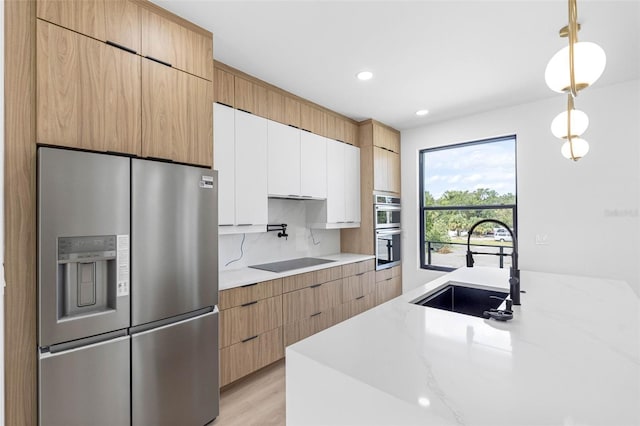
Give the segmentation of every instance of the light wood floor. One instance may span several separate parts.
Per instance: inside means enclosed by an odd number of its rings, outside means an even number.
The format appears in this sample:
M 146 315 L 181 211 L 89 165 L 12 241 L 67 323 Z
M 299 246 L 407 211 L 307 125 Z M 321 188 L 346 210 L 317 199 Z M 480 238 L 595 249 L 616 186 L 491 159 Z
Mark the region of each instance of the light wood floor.
M 220 416 L 209 426 L 266 426 L 285 425 L 285 360 L 283 359 L 237 382 L 226 387 L 221 391 L 220 400 Z

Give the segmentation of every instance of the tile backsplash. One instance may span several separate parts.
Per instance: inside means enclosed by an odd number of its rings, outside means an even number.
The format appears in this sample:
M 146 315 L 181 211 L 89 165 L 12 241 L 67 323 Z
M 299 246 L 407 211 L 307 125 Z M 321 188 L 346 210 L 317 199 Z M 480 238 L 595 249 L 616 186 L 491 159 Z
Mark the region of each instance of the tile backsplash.
M 257 264 L 308 256 L 318 256 L 340 253 L 340 230 L 330 230 L 308 229 L 306 222 L 306 212 L 307 204 L 302 200 L 269 199 L 268 212 L 269 224 L 287 224 L 287 230 L 288 238 L 278 238 L 278 231 L 272 232 L 225 235 L 219 235 L 219 271 L 235 269 Z

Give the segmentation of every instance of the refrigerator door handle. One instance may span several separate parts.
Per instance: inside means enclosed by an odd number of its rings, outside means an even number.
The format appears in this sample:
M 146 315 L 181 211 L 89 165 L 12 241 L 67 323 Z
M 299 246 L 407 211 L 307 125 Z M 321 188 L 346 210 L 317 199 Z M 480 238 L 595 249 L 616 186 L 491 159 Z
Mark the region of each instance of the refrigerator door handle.
M 209 307 L 205 308 L 185 314 L 180 315 L 162 320 L 153 322 L 130 328 L 129 330 L 131 335 L 140 335 L 189 321 L 197 317 L 208 315 L 217 314 L 218 310 L 217 306 L 213 307 Z
M 41 353 L 49 353 L 53 354 L 67 351 L 82 347 L 86 347 L 109 341 L 113 339 L 122 338 L 127 336 L 127 329 L 119 330 L 85 338 L 59 344 L 49 346 L 48 352 L 41 349 Z
M 130 335 L 126 335 L 126 330 L 122 330 L 125 331 L 125 335 L 114 339 L 112 335 L 107 339 L 101 340 L 91 343 L 87 344 L 86 340 L 90 340 L 88 339 L 84 340 L 83 343 L 72 347 L 67 347 L 63 349 L 58 349 L 57 351 L 41 352 L 39 358 L 42 360 L 49 358 L 65 355 L 74 351 L 88 349 L 98 347 L 103 345 L 110 344 L 130 339 Z M 111 332 L 106 334 L 112 334 Z M 56 345 L 59 346 L 64 346 L 62 345 Z

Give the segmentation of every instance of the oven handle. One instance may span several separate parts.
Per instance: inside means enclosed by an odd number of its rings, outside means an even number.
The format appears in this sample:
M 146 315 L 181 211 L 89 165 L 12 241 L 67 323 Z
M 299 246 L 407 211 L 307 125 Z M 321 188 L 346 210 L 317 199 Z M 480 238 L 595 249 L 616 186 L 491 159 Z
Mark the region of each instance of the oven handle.
M 376 235 L 393 235 L 400 234 L 402 230 L 398 229 L 394 229 L 392 230 L 376 230 Z
M 401 210 L 401 206 L 383 205 L 375 205 L 375 210 L 378 211 L 399 211 Z

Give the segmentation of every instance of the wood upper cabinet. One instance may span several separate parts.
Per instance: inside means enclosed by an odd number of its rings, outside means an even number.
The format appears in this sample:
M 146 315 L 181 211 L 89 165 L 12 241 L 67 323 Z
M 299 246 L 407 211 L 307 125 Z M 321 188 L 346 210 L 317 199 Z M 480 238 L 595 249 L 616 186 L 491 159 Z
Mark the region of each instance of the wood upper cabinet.
M 37 142 L 47 144 L 101 151 L 112 151 L 140 155 L 140 140 L 141 134 L 140 111 L 141 96 L 140 57 L 44 21 L 37 20 Z
M 373 149 L 374 171 L 374 190 L 396 193 L 400 194 L 400 175 L 401 171 L 400 167 L 400 155 L 397 153 L 389 151 L 385 149 L 374 146 Z
M 213 77 L 213 42 L 211 37 L 195 31 L 179 24 L 146 8 L 140 8 L 142 30 L 141 55 L 172 65 L 171 66 L 211 81 Z
M 322 136 L 326 136 L 326 125 L 325 112 L 309 104 L 302 103 L 300 109 L 300 128 Z
M 285 99 L 285 119 L 284 123 L 295 127 L 300 128 L 301 118 L 301 102 L 296 99 L 287 96 Z
M 352 121 L 344 120 L 344 142 L 353 145 L 358 145 L 358 128 L 357 124 L 350 122 Z
M 373 145 L 396 153 L 400 153 L 400 136 L 399 132 L 390 129 L 380 124 L 381 123 L 374 122 L 373 129 Z
M 127 0 L 37 0 L 37 17 L 99 40 L 112 43 L 139 53 L 141 44 L 140 38 L 139 7 L 135 4 Z
M 214 102 L 220 103 L 230 107 L 235 107 L 235 90 L 234 75 L 226 71 L 215 68 L 214 71 Z
M 235 108 L 265 118 L 267 118 L 268 102 L 267 88 L 240 77 L 236 76 L 235 79 L 235 92 L 234 96 L 235 102 Z
M 213 160 L 211 82 L 149 60 L 142 59 L 142 156 L 165 159 L 185 163 L 211 166 Z

